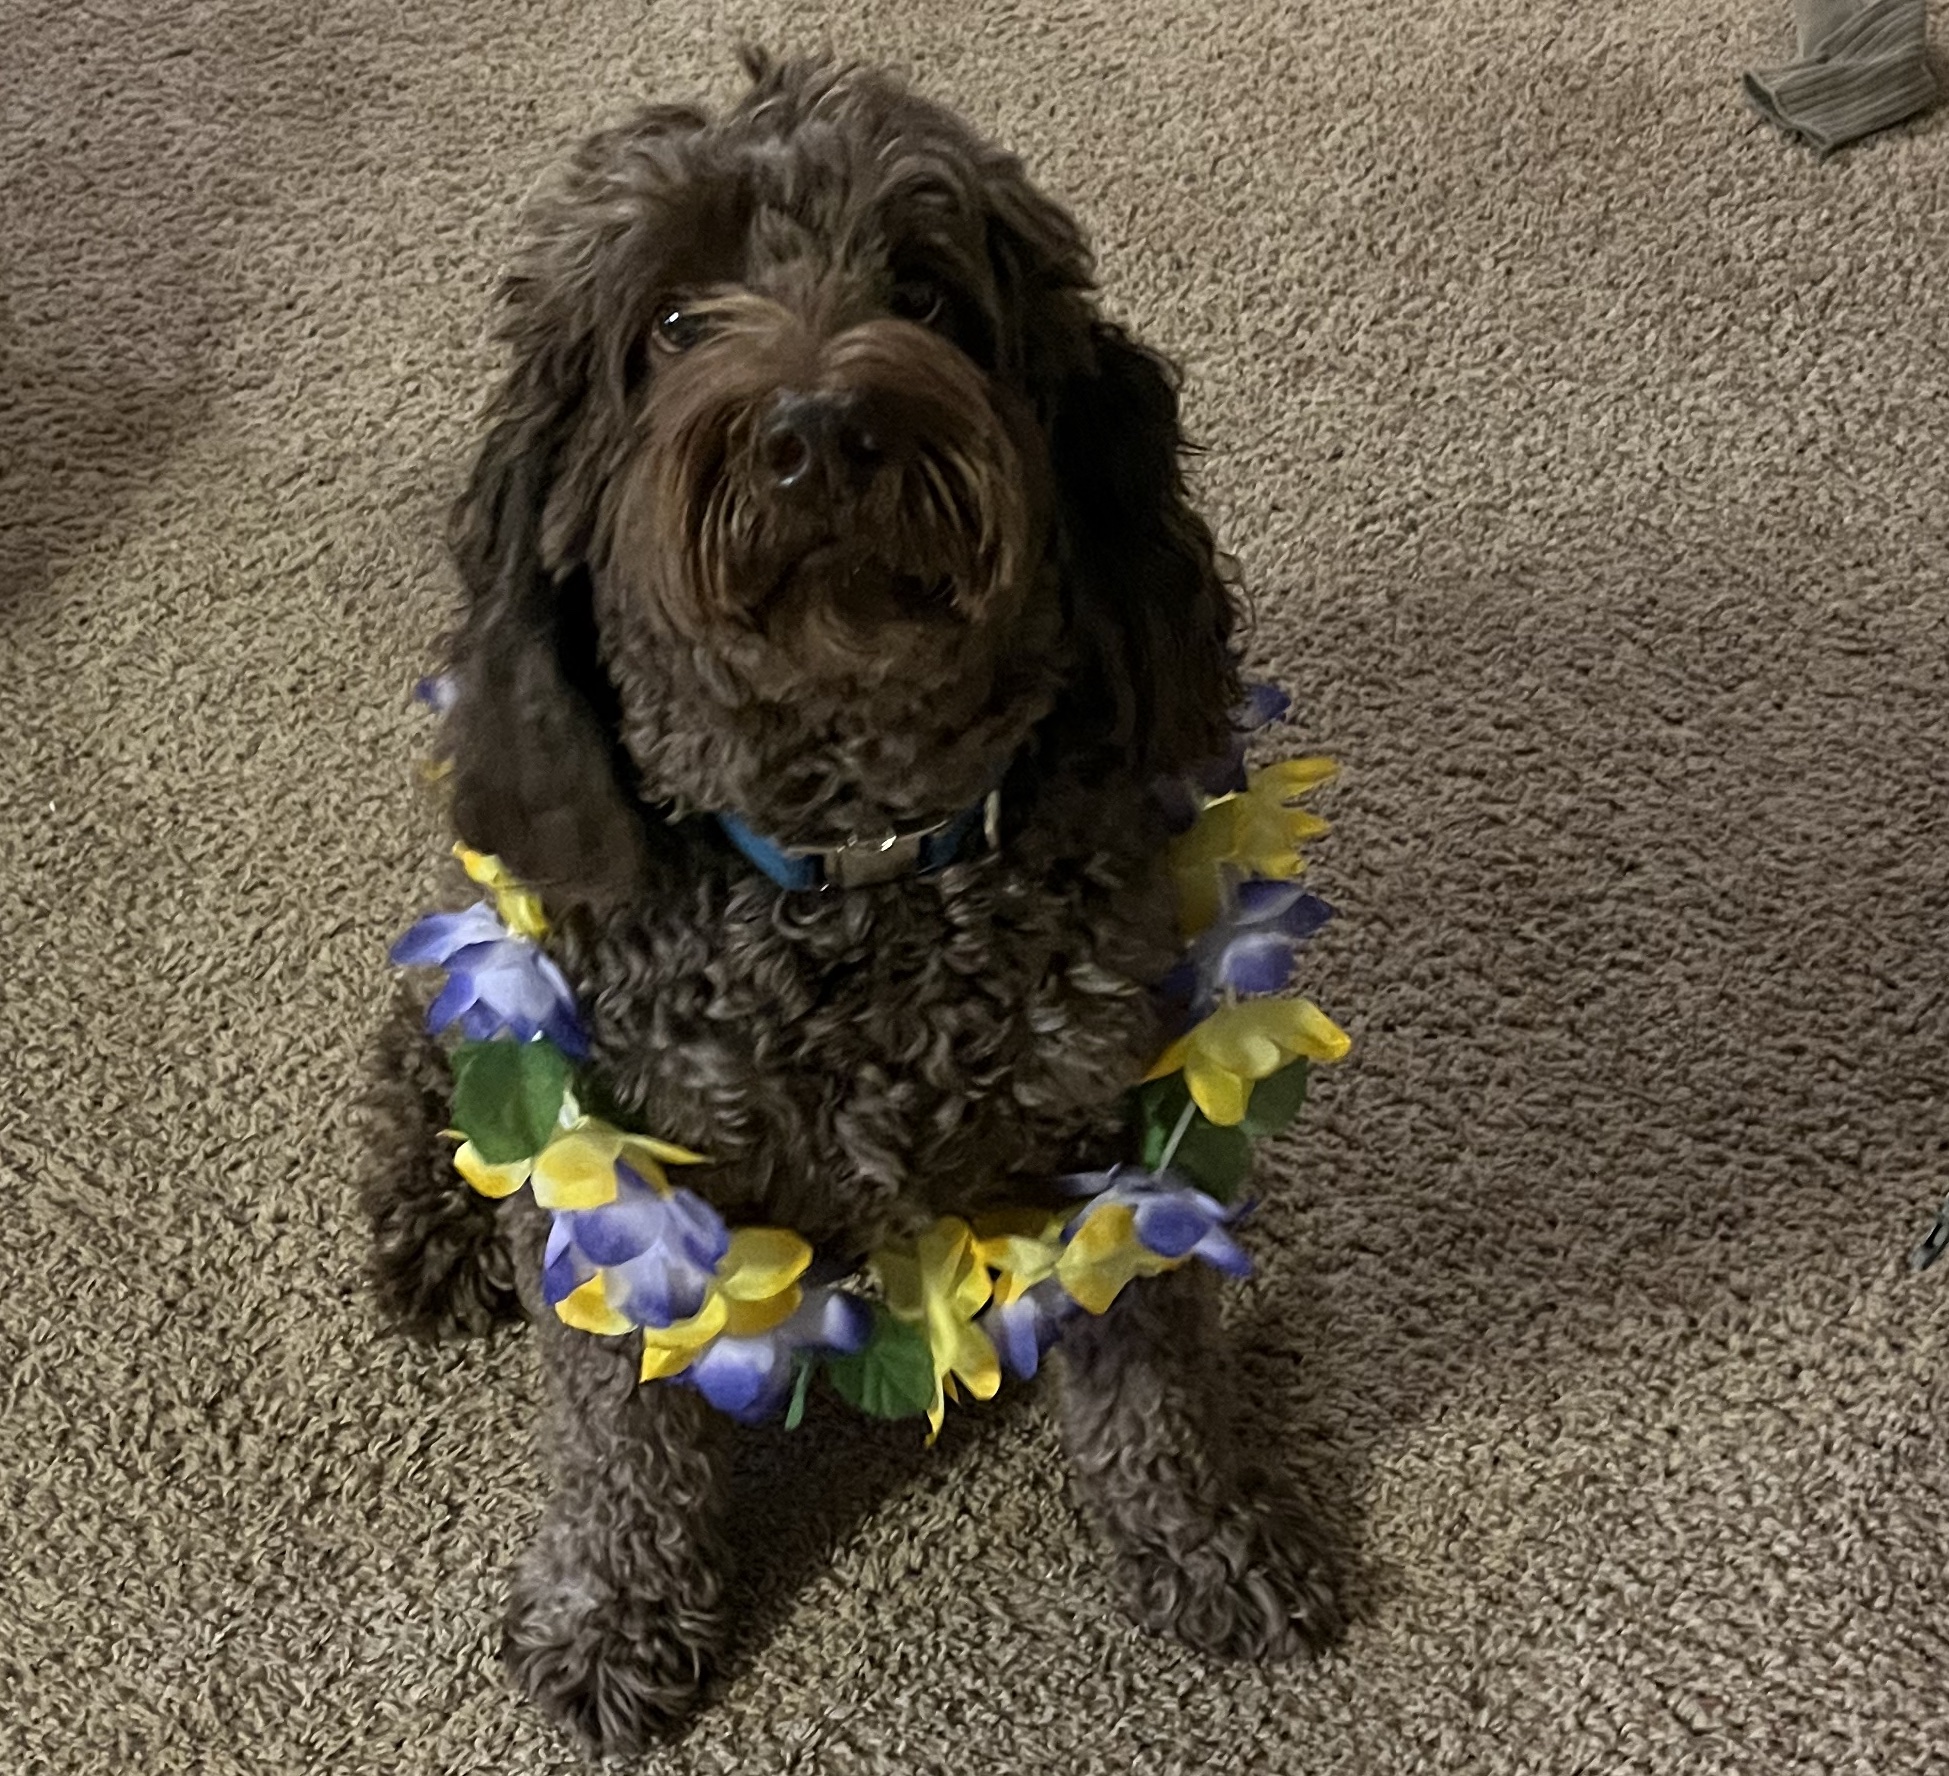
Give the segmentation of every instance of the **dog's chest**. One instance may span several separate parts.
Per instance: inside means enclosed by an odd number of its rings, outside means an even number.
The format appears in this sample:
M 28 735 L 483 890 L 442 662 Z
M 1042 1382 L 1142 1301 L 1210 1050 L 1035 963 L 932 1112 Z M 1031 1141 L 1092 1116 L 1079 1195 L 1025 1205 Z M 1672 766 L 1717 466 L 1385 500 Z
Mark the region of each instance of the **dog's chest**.
M 1169 957 L 1168 914 L 1149 869 L 1069 871 L 991 857 L 940 876 L 869 889 L 787 896 L 754 879 L 706 875 L 678 898 L 610 928 L 576 960 L 590 1008 L 598 1069 L 623 1108 L 655 1129 L 722 1161 L 705 1184 L 727 1208 L 833 1239 L 1008 1197 L 1034 1176 L 1095 1156 L 1115 1134 L 1118 1098 L 1140 1074 L 1158 1038 L 1148 987 Z

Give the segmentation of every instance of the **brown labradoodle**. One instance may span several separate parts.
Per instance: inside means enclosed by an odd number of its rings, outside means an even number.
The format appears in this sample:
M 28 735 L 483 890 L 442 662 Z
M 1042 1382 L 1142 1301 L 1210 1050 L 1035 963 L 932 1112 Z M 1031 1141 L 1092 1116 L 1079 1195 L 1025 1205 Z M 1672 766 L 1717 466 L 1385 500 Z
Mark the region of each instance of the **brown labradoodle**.
M 1163 1044 L 1149 989 L 1180 950 L 1156 784 L 1225 752 L 1235 702 L 1234 602 L 1207 527 L 1185 500 L 1175 380 L 1165 364 L 1097 310 L 1087 247 L 1071 219 L 959 119 L 870 68 L 749 57 L 750 89 L 727 114 L 653 106 L 582 144 L 534 204 L 501 309 L 511 363 L 454 529 L 466 604 L 450 656 L 456 699 L 445 726 L 458 834 L 542 892 L 556 925 L 549 945 L 583 1001 L 596 1079 L 621 1116 L 713 1159 L 686 1179 L 731 1220 L 788 1226 L 843 1262 L 939 1217 L 1038 1198 L 1055 1174 L 1123 1159 L 1118 1102 Z M 375 1154 L 365 1188 L 382 1294 L 411 1323 L 479 1326 L 524 1307 L 544 1345 L 564 1475 L 512 1584 L 504 1651 L 521 1685 L 605 1749 L 631 1749 L 685 1712 L 726 1636 L 726 1422 L 687 1387 L 636 1383 L 636 1343 L 567 1328 L 537 1295 L 545 1216 L 522 1194 L 498 1209 L 456 1179 L 445 1148 L 446 1064 L 404 1001 L 382 1047 Z M 1337 1618 L 1315 1535 L 1247 1478 L 1216 1400 L 1224 1363 L 1207 1271 L 1195 1266 L 1135 1285 L 1061 1344 L 1061 1429 L 1136 1619 L 1216 1656 L 1285 1657 L 1331 1633 Z M 728 838 L 724 814 L 779 846 L 824 851 L 825 892 L 781 889 Z M 945 868 L 876 842 L 952 823 L 999 790 L 991 822 L 968 822 Z

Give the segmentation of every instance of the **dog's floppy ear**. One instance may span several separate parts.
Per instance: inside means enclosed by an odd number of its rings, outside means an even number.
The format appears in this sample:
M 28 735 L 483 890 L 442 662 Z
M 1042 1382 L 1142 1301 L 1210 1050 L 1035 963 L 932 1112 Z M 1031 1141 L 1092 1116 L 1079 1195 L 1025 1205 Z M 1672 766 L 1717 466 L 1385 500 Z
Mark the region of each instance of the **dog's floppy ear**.
M 1123 747 L 1145 770 L 1171 775 L 1224 753 L 1240 688 L 1230 642 L 1236 619 L 1235 597 L 1209 529 L 1189 502 L 1184 481 L 1177 381 L 1173 368 L 1114 323 L 1094 318 L 1089 324 L 1089 361 L 1062 381 L 1053 423 L 1052 448 L 1058 488 L 1061 562 L 1069 627 L 1077 662 L 1065 712 L 1073 726 Z
M 1184 482 L 1177 377 L 1170 364 L 1093 309 L 1090 251 L 1069 214 L 1030 185 L 1014 158 L 997 154 L 987 169 L 990 256 L 1014 323 L 1001 342 L 1000 367 L 1030 393 L 1050 439 L 1058 508 L 1058 555 L 1075 669 L 1052 732 L 1059 744 L 1116 747 L 1143 769 L 1169 775 L 1225 753 L 1239 690 L 1230 641 L 1236 617 L 1234 596 L 1208 528 L 1189 503 Z
M 545 565 L 537 542 L 555 462 L 553 442 L 545 433 L 503 426 L 490 435 L 454 521 L 454 549 L 467 599 L 452 661 L 456 698 L 446 722 L 455 829 L 469 846 L 498 855 L 518 877 L 553 900 L 608 904 L 627 898 L 642 883 L 646 835 L 617 743 L 615 697 L 600 664 L 587 570 L 576 567 L 558 577 Z
M 463 614 L 451 653 L 456 700 L 446 722 L 455 826 L 465 843 L 500 856 L 517 876 L 561 902 L 613 903 L 639 888 L 646 868 L 645 822 L 617 736 L 617 700 L 600 658 L 587 561 L 604 463 L 621 429 L 641 363 L 643 317 L 630 311 L 630 266 L 646 245 L 613 220 L 648 179 L 657 140 L 701 125 L 702 115 L 686 107 L 645 112 L 584 145 L 531 205 L 528 245 L 503 287 L 500 333 L 513 357 L 467 489 L 455 507 L 449 539 L 463 589 Z M 646 203 L 636 229 L 651 226 Z

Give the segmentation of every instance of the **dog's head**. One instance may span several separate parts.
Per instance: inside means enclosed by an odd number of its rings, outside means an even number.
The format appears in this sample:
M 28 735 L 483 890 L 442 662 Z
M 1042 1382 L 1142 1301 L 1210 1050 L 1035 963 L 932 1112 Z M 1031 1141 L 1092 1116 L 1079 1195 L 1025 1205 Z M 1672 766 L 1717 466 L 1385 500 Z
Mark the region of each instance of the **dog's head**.
M 654 107 L 586 142 L 531 206 L 526 246 L 505 286 L 502 328 L 513 362 L 455 529 L 468 607 L 456 650 L 456 818 L 464 836 L 562 897 L 610 898 L 637 881 L 652 810 L 729 810 L 784 838 L 842 837 L 971 805 L 1024 750 L 1101 752 L 1104 768 L 1171 771 L 1221 748 L 1231 699 L 1231 605 L 1206 529 L 1184 502 L 1175 385 L 1165 365 L 1094 311 L 1087 249 L 1070 219 L 962 122 L 869 68 L 749 59 L 752 87 L 727 115 Z

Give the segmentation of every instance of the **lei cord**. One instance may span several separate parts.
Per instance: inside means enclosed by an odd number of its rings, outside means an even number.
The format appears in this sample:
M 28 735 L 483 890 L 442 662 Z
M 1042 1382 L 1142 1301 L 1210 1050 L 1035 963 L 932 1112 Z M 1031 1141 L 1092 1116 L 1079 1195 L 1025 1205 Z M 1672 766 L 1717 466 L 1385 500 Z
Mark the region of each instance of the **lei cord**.
M 739 1422 L 800 1421 L 815 1373 L 863 1413 L 890 1418 L 925 1416 L 931 1443 L 952 1400 L 993 1397 L 1005 1374 L 1028 1379 L 1076 1314 L 1102 1314 L 1129 1284 L 1197 1261 L 1242 1278 L 1252 1263 L 1233 1235 L 1255 1142 L 1285 1131 L 1305 1104 L 1310 1065 L 1344 1058 L 1350 1039 L 1316 1004 L 1287 996 L 1301 947 L 1331 919 L 1332 908 L 1299 886 L 1305 844 L 1329 829 L 1300 802 L 1334 775 L 1331 761 L 1305 757 L 1247 771 L 1250 735 L 1286 715 L 1289 699 L 1270 687 L 1252 687 L 1227 757 L 1158 791 L 1177 828 L 1169 859 L 1179 894 L 1186 954 L 1157 989 L 1174 1037 L 1127 1102 L 1138 1162 L 1062 1180 L 1074 1207 L 938 1220 L 914 1239 L 875 1251 L 864 1268 L 878 1299 L 841 1279 L 811 1280 L 812 1248 L 794 1231 L 729 1225 L 702 1196 L 672 1182 L 669 1171 L 707 1162 L 703 1155 L 584 1112 L 575 1072 L 590 1050 L 576 995 L 542 944 L 549 931 L 543 905 L 493 858 L 457 845 L 455 855 L 485 897 L 463 911 L 426 914 L 392 948 L 395 965 L 439 967 L 446 977 L 426 1016 L 432 1034 L 454 1033 L 452 1118 L 456 1168 L 473 1190 L 497 1199 L 526 1188 L 553 1219 L 543 1259 L 542 1293 L 565 1323 L 597 1336 L 641 1335 L 641 1380 L 682 1382 Z M 442 709 L 437 681 L 420 699 Z

